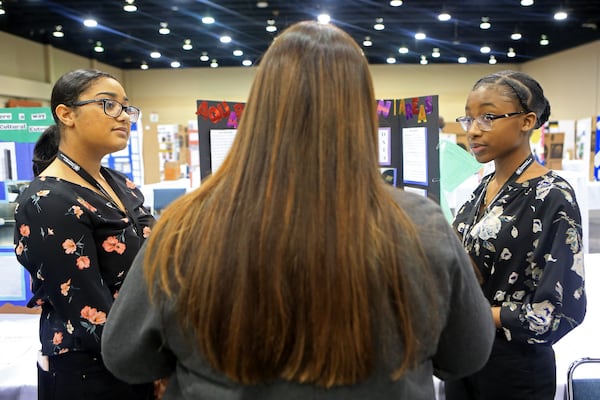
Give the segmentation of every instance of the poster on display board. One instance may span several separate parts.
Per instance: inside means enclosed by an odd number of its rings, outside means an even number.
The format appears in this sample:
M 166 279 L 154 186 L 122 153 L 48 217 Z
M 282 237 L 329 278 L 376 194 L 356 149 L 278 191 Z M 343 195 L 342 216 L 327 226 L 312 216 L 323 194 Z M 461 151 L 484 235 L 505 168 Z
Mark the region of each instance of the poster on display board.
M 239 102 L 204 100 L 197 100 L 197 109 L 196 113 L 198 121 L 198 144 L 200 171 L 201 180 L 207 178 L 212 172 L 216 171 L 226 157 L 237 132 L 237 128 L 246 103 Z
M 439 203 L 440 199 L 440 178 L 438 145 L 439 141 L 439 122 L 438 95 L 397 99 L 389 99 L 377 100 L 377 111 L 379 123 L 378 138 L 378 150 L 380 167 L 384 180 L 394 186 L 429 197 Z

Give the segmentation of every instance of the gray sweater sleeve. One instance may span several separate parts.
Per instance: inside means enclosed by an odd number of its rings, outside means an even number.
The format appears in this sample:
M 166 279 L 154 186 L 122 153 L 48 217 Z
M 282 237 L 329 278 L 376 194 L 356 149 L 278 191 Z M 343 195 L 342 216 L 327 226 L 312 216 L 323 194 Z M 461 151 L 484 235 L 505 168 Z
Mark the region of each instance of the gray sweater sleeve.
M 102 338 L 101 348 L 105 365 L 117 378 L 130 383 L 143 383 L 170 376 L 175 369 L 176 359 L 172 352 L 163 346 L 162 322 L 160 310 L 149 299 L 146 282 L 143 275 L 143 259 L 146 247 L 145 245 L 138 254 L 128 274 L 116 300 L 108 316 Z

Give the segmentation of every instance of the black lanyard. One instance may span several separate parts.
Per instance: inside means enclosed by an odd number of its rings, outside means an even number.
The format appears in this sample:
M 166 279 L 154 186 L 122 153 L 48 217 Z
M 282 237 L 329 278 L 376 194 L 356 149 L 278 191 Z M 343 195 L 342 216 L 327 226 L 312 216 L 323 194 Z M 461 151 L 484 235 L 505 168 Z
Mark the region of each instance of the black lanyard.
M 104 197 L 118 209 L 121 211 L 118 204 L 99 182 L 77 163 L 61 151 L 59 151 L 56 156 L 81 177 L 99 190 L 102 196 Z M 133 223 L 133 227 L 137 234 L 142 231 L 138 219 L 134 213 L 130 211 L 126 203 L 126 198 L 121 194 L 120 199 L 122 202 L 125 209 L 125 213 Z M 118 187 L 114 182 L 112 178 L 109 174 L 102 174 L 106 179 L 108 183 L 118 195 L 119 193 Z
M 81 177 L 93 186 L 97 188 L 105 198 L 118 208 L 118 204 L 99 182 L 77 163 L 61 151 L 58 151 L 57 157 L 74 171 Z
M 479 220 L 480 211 L 482 202 L 487 190 L 487 186 L 494 175 L 490 175 L 485 183 L 485 189 L 482 189 L 475 203 L 468 220 L 472 223 L 463 230 L 463 245 L 466 245 L 467 230 L 468 232 L 476 225 Z M 486 207 L 486 210 L 500 197 L 505 189 L 516 181 L 529 166 L 533 163 L 534 159 L 533 155 L 529 153 L 529 155 L 502 186 L 495 196 Z M 482 215 L 486 213 L 485 209 L 481 214 Z

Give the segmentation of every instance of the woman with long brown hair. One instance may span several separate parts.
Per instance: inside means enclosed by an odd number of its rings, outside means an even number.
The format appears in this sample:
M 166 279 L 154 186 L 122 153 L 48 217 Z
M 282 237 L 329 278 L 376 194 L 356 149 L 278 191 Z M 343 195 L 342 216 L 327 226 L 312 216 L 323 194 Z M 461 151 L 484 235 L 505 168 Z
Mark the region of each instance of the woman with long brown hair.
M 200 188 L 178 200 L 162 214 L 147 245 L 138 258 L 110 314 L 103 339 L 104 358 L 111 371 L 128 382 L 143 382 L 170 376 L 164 398 L 237 398 L 245 392 L 253 398 L 290 398 L 312 396 L 339 398 L 433 398 L 432 370 L 442 378 L 463 376 L 480 368 L 487 359 L 494 334 L 489 305 L 482 296 L 469 260 L 438 206 L 427 199 L 388 187 L 378 172 L 376 141 L 377 123 L 374 94 L 367 61 L 353 38 L 334 26 L 305 22 L 291 26 L 275 40 L 262 59 L 233 145 L 224 163 Z

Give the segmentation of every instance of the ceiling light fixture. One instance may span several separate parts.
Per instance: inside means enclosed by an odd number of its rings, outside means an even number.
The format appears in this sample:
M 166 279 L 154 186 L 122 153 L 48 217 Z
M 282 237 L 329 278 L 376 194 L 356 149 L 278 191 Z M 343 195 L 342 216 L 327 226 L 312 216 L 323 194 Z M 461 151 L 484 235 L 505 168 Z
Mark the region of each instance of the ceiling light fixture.
M 57 38 L 61 38 L 64 37 L 64 32 L 62 31 L 62 27 L 61 25 L 57 25 L 55 28 L 55 30 L 52 34 L 53 36 Z
M 451 19 L 451 15 L 447 12 L 446 11 L 442 11 L 437 17 L 439 21 L 444 21 L 442 22 L 448 21 Z
M 6 12 L 2 6 L 2 1 L 0 1 L 0 15 L 4 15 Z
M 134 4 L 135 0 L 125 0 L 125 5 L 123 6 L 123 10 L 127 12 L 133 12 L 137 11 L 137 6 Z
M 402 45 L 404 46 L 401 46 L 398 50 L 399 53 L 403 54 L 407 54 L 409 51 L 409 50 L 406 46 Z
M 395 64 L 397 60 L 396 59 L 395 57 L 391 57 L 391 56 L 387 58 L 386 61 L 389 64 Z
M 420 60 L 420 64 L 423 65 L 429 64 L 428 63 L 428 61 L 425 55 L 421 55 Z
M 257 1 L 256 6 L 258 8 L 267 8 L 269 5 L 267 1 Z
M 512 58 L 516 57 L 516 53 L 514 49 L 515 48 L 509 48 L 507 53 L 507 57 Z
M 441 55 L 439 48 L 434 48 L 432 52 L 432 57 L 435 58 L 439 58 Z
M 181 63 L 179 61 L 175 60 L 170 63 L 170 64 L 172 68 L 177 68 L 181 67 Z
M 242 65 L 248 67 L 252 65 L 253 64 L 251 60 L 249 59 L 245 59 L 242 61 Z
M 489 17 L 483 17 L 481 18 L 480 29 L 485 30 L 490 29 L 491 27 L 491 25 Z
M 96 20 L 89 18 L 83 21 L 84 26 L 89 27 L 95 27 L 99 24 L 98 23 Z
M 99 41 L 97 41 L 95 45 L 94 50 L 95 52 L 100 53 L 104 52 L 104 49 L 101 42 Z
M 376 22 L 374 26 L 373 27 L 375 30 L 380 31 L 385 29 L 385 25 L 383 23 L 383 18 L 376 18 Z
M 467 57 L 463 56 L 461 56 L 457 59 L 458 63 L 464 64 L 467 63 L 468 60 Z
M 329 14 L 323 13 L 324 14 L 320 14 L 317 18 L 318 22 L 322 24 L 327 24 L 330 22 L 331 18 Z
M 546 46 L 550 44 L 548 37 L 546 35 L 542 34 L 541 37 L 539 44 L 542 46 Z
M 416 34 L 415 32 L 414 38 L 418 40 L 422 40 L 426 39 L 426 34 L 423 32 L 417 32 Z
M 562 10 L 558 10 L 554 15 L 554 19 L 560 21 L 567 19 L 568 15 L 566 11 Z
M 363 46 L 365 47 L 369 47 L 373 45 L 373 42 L 372 42 L 370 37 L 368 36 L 366 36 L 363 42 Z
M 212 68 L 217 68 L 219 65 L 216 59 L 212 59 L 210 66 Z
M 209 16 L 205 16 L 200 20 L 205 24 L 211 24 L 215 23 L 215 19 L 213 17 Z
M 390 6 L 394 7 L 398 7 L 402 5 L 403 3 L 403 1 L 401 0 L 391 0 L 389 4 L 390 4 Z
M 233 54 L 234 56 L 239 57 L 243 55 L 244 54 L 242 50 L 239 49 L 235 49 L 233 52 Z
M 487 54 L 490 53 L 491 49 L 488 45 L 484 45 L 480 48 L 480 52 L 483 54 Z
M 200 60 L 204 62 L 205 62 L 209 61 L 209 57 L 207 53 L 208 52 L 202 52 L 202 55 L 200 56 Z
M 277 27 L 275 25 L 275 20 L 273 19 L 268 19 L 267 22 L 266 31 L 272 33 L 277 31 Z
M 232 40 L 232 38 L 231 37 L 227 35 L 224 35 L 219 38 L 220 42 L 226 44 L 231 42 Z
M 489 64 L 493 65 L 497 63 L 497 60 L 494 55 L 490 55 L 489 62 L 488 60 Z
M 192 47 L 191 41 L 190 39 L 186 39 L 185 38 L 184 43 L 182 46 L 183 49 L 187 51 L 192 50 L 193 46 Z
M 150 57 L 154 59 L 157 59 L 161 57 L 161 53 L 157 51 L 154 51 L 150 53 Z
M 513 40 L 520 40 L 522 38 L 522 34 L 520 32 L 516 31 L 512 33 L 510 37 Z
M 148 64 L 144 61 L 143 60 L 140 66 L 141 69 L 143 70 L 147 70 L 149 68 Z
M 521 0 L 520 4 L 522 5 L 520 6 L 530 6 L 534 4 L 534 0 Z
M 160 22 L 159 34 L 166 35 L 170 33 L 170 29 L 168 27 L 168 23 L 166 22 Z

